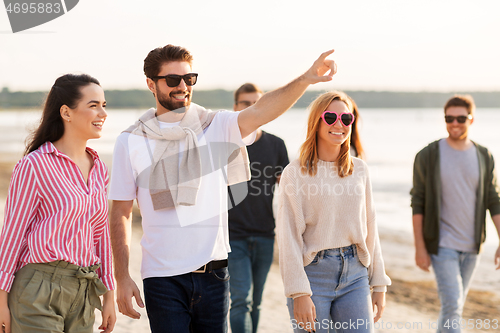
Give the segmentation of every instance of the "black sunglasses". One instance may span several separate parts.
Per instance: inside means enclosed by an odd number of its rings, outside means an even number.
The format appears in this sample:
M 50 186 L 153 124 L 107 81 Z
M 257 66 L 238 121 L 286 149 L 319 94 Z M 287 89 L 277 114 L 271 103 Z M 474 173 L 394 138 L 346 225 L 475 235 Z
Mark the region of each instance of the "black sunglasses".
M 241 104 L 242 105 L 246 108 L 252 106 L 250 105 L 256 104 L 250 101 L 242 100 L 244 101 L 237 101 L 236 103 L 237 105 Z
M 470 115 L 464 116 L 453 116 L 445 115 L 445 122 L 448 123 L 453 123 L 455 119 L 460 123 L 462 124 L 466 122 L 467 119 L 472 119 L 472 115 L 468 114 Z
M 163 76 L 157 76 L 150 78 L 154 80 L 161 79 L 165 79 L 168 87 L 176 87 L 180 84 L 181 80 L 185 80 L 184 81 L 187 86 L 191 86 L 195 85 L 197 81 L 198 73 L 187 73 L 189 74 L 182 75 L 170 74 Z

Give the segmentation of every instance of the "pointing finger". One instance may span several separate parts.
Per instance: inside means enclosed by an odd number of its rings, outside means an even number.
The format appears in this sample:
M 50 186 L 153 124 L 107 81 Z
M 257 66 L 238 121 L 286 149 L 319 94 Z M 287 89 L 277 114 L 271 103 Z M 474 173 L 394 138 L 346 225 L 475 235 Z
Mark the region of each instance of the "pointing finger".
M 331 50 L 324 52 L 320 55 L 319 60 L 324 60 L 336 50 L 332 49 Z

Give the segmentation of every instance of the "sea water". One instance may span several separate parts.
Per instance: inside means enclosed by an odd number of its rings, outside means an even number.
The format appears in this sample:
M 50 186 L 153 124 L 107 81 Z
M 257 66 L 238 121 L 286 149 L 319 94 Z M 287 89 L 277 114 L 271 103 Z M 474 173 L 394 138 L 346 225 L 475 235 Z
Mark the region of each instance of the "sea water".
M 360 110 L 361 117 L 360 126 L 361 139 L 366 153 L 366 161 L 369 165 L 377 213 L 377 221 L 381 227 L 399 231 L 411 232 L 412 228 L 409 190 L 412 186 L 413 163 L 415 154 L 430 142 L 447 136 L 443 110 L 438 108 L 388 109 L 371 109 L 365 108 Z M 41 111 L 0 111 L 0 156 L 20 157 L 24 148 L 24 142 L 29 130 L 37 125 Z M 274 121 L 263 126 L 264 130 L 280 137 L 285 141 L 291 161 L 298 157 L 298 151 L 305 138 L 308 112 L 304 109 L 291 109 Z M 498 160 L 500 160 L 500 109 L 480 109 L 476 110 L 474 122 L 470 129 L 470 138 L 487 147 Z M 101 156 L 112 155 L 115 140 L 119 133 L 133 123 L 145 110 L 117 110 L 109 109 L 107 119 L 104 125 L 101 140 L 89 140 L 89 146 L 97 150 Z M 498 237 L 488 214 L 487 244 L 491 246 L 498 244 Z

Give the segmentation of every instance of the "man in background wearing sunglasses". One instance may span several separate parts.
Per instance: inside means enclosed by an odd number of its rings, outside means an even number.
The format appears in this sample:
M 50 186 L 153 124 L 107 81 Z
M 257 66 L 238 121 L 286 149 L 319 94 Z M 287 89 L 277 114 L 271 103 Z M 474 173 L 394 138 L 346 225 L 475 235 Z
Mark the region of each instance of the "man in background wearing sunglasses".
M 256 129 L 273 120 L 290 108 L 311 84 L 330 81 L 336 72 L 335 61 L 326 59 L 334 50 L 323 53 L 304 74 L 283 87 L 264 94 L 257 103 L 240 112 L 225 111 L 211 112 L 191 102 L 193 88 L 199 75 L 192 72 L 192 55 L 183 47 L 168 45 L 151 51 L 144 61 L 144 71 L 147 78 L 147 86 L 155 98 L 156 107 L 149 110 L 133 125 L 119 136 L 115 145 L 109 197 L 112 201 L 110 224 L 117 288 L 117 302 L 120 313 L 136 319 L 141 316 L 132 306 L 132 296 L 141 308 L 143 304 L 138 287 L 129 275 L 129 238 L 126 233 L 130 225 L 133 200 L 137 199 L 142 218 L 143 236 L 141 243 L 143 256 L 141 270 L 148 316 L 152 332 L 188 332 L 218 333 L 227 332 L 227 316 L 229 304 L 229 276 L 227 270 L 227 256 L 230 251 L 228 232 L 228 184 L 247 181 L 250 175 L 245 147 L 254 141 Z
M 272 205 L 275 185 L 289 161 L 285 144 L 283 140 L 258 128 L 256 132 L 255 142 L 247 147 L 252 177 L 248 184 L 248 195 L 239 203 L 235 202 L 233 190 L 238 184 L 229 188 L 229 195 L 235 206 L 229 210 L 229 234 L 231 251 L 228 256 L 228 269 L 231 277 L 230 284 L 231 305 L 230 314 L 231 332 L 236 333 L 253 333 L 257 331 L 264 285 L 273 260 L 273 255 L 275 232 L 275 222 Z M 262 97 L 263 93 L 257 86 L 251 83 L 246 83 L 237 89 L 234 94 L 234 111 L 241 111 L 253 105 Z
M 454 96 L 444 106 L 446 127 L 449 137 L 431 143 L 416 155 L 414 166 L 412 195 L 413 223 L 417 266 L 427 272 L 432 265 L 435 274 L 441 306 L 438 332 L 460 332 L 462 313 L 470 282 L 478 265 L 481 246 L 485 239 L 485 224 L 486 210 L 489 210 L 496 228 L 500 233 L 500 201 L 499 190 L 496 180 L 493 157 L 486 148 L 470 140 L 468 136 L 468 131 L 474 120 L 474 103 L 471 96 Z M 495 253 L 496 270 L 500 268 L 500 246 Z

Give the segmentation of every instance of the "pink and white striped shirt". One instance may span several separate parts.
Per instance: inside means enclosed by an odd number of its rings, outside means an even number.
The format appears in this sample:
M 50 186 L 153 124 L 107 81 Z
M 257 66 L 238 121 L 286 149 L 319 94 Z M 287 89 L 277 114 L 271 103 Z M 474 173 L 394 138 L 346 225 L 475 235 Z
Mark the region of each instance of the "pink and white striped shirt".
M 109 236 L 107 188 L 109 182 L 107 168 L 94 150 L 87 148 L 94 162 L 86 184 L 78 166 L 66 155 L 58 151 L 51 142 L 47 142 L 38 149 L 21 159 L 14 168 L 11 180 L 6 204 L 4 225 L 0 237 L 0 289 L 10 292 L 16 271 L 29 263 L 43 263 L 62 260 L 84 267 L 100 263 L 102 264 L 97 273 L 109 291 L 114 289 L 110 240 Z

